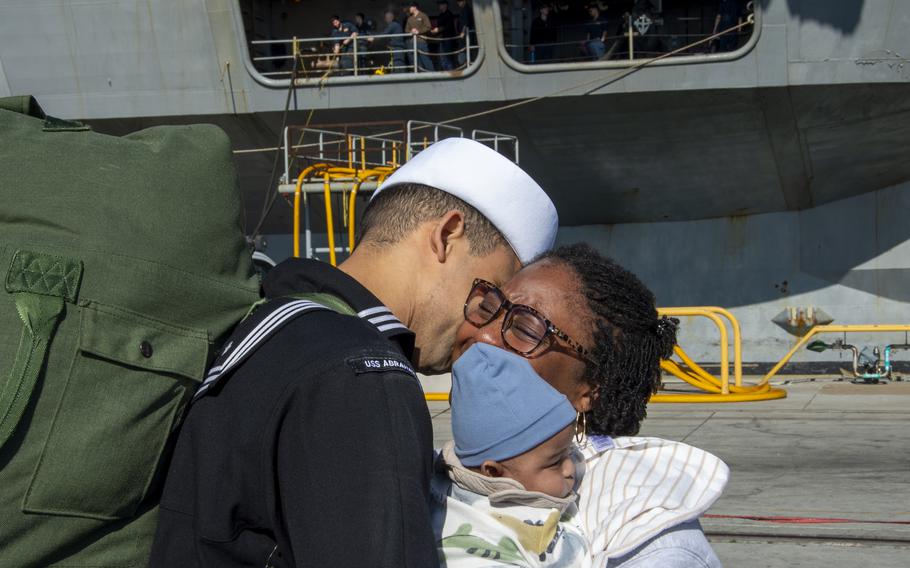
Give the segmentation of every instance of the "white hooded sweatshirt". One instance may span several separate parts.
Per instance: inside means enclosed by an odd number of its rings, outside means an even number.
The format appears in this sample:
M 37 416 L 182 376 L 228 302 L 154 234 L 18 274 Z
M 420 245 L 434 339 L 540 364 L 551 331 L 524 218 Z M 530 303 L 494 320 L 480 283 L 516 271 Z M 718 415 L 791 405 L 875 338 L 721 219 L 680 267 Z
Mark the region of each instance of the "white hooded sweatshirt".
M 625 555 L 669 528 L 697 518 L 719 498 L 729 478 L 729 468 L 716 456 L 687 444 L 657 438 L 589 436 L 581 446 L 585 467 L 578 489 L 578 504 L 580 525 L 587 536 L 595 566 L 605 566 L 608 559 Z
M 560 566 L 606 566 L 609 559 L 626 555 L 667 529 L 695 519 L 707 510 L 721 494 L 729 476 L 729 468 L 716 456 L 687 444 L 656 438 L 590 436 L 581 444 L 576 502 L 569 503 L 524 492 L 520 485 L 512 480 L 491 481 L 460 466 L 449 445 L 442 450 L 446 461 L 457 466 L 435 476 L 432 484 L 433 522 L 447 568 L 505 566 L 547 567 Z

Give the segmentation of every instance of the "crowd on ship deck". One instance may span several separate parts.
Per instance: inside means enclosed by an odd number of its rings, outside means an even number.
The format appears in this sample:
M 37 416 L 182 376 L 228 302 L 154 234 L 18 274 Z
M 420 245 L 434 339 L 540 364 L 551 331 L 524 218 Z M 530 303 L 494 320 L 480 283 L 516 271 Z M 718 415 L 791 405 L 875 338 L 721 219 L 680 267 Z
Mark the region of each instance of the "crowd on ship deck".
M 673 51 L 743 22 L 753 10 L 753 3 L 745 0 L 700 0 L 674 4 L 651 0 L 623 0 L 612 2 L 602 1 L 555 0 L 531 4 L 533 14 L 528 18 L 526 42 L 523 46 L 511 40 L 507 41 L 513 56 L 530 63 L 615 60 L 652 57 Z M 685 50 L 684 54 L 726 52 L 735 50 L 746 41 L 749 31 L 728 34 Z
M 335 38 L 331 49 L 335 59 L 326 63 L 339 74 L 352 74 L 355 70 L 360 74 L 377 74 L 411 72 L 448 71 L 465 68 L 470 60 L 470 46 L 476 46 L 476 38 L 473 34 L 474 25 L 473 8 L 467 0 L 452 0 L 456 5 L 457 13 L 451 9 L 448 0 L 436 0 L 437 12 L 430 17 L 417 2 L 401 4 L 398 13 L 391 6 L 384 11 L 380 24 L 360 11 L 350 19 L 332 14 L 330 37 Z
M 660 56 L 671 52 L 675 55 L 700 55 L 735 51 L 747 42 L 752 30 L 746 23 L 754 9 L 754 0 L 613 0 L 537 0 L 519 4 L 500 6 L 505 47 L 513 59 L 532 64 L 640 59 Z M 425 4 L 414 2 L 387 5 L 382 13 L 333 14 L 329 19 L 329 27 L 322 39 L 303 40 L 297 47 L 305 51 L 303 69 L 327 71 L 334 75 L 361 75 L 463 70 L 477 58 L 478 46 L 473 9 L 470 0 L 436 0 L 435 11 Z M 287 73 L 290 48 L 280 41 L 264 49 L 274 71 Z M 725 30 L 733 30 L 718 37 L 710 37 Z

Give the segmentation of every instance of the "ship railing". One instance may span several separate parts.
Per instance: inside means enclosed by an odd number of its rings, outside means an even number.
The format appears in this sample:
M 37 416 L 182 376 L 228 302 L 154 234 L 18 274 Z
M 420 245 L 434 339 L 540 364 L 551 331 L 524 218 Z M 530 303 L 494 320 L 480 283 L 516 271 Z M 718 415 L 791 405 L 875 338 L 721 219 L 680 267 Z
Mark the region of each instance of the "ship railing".
M 311 163 L 330 163 L 336 166 L 364 170 L 380 167 L 396 168 L 432 144 L 446 138 L 466 136 L 462 128 L 447 124 L 414 120 L 405 123 L 392 121 L 313 126 L 287 126 L 283 133 L 284 172 L 281 183 L 288 184 L 297 174 L 299 169 Z M 475 129 L 470 132 L 470 138 L 486 145 L 513 161 L 519 163 L 519 142 L 517 136 L 491 131 Z
M 464 132 L 461 128 L 447 124 L 410 120 L 406 124 L 405 159 L 409 160 L 432 144 L 446 138 L 459 137 L 464 137 Z M 517 164 L 519 163 L 519 142 L 516 136 L 486 130 L 474 129 L 471 133 L 470 138 L 484 144 L 510 159 Z
M 498 152 L 511 158 L 517 164 L 519 164 L 519 142 L 517 136 L 510 135 L 478 129 L 473 129 L 470 137 L 476 141 L 486 144 Z
M 589 39 L 581 39 L 544 43 L 506 43 L 505 47 L 515 59 L 531 64 L 543 64 L 625 60 L 637 62 L 655 58 L 671 52 L 688 43 L 694 43 L 713 34 L 647 34 L 642 36 L 635 32 L 631 44 L 628 43 L 628 34 L 609 36 L 604 42 L 606 51 L 604 57 L 596 58 L 587 52 Z M 711 43 L 675 53 L 672 57 L 677 57 L 715 53 L 716 47 Z M 638 38 L 645 38 L 652 43 L 660 43 L 664 46 L 660 49 L 643 49 L 636 46 Z M 735 34 L 737 38 L 736 49 L 752 32 Z
M 325 73 L 329 76 L 349 75 L 358 76 L 384 75 L 390 73 L 405 73 L 414 74 L 435 71 L 451 71 L 464 70 L 477 61 L 479 46 L 471 43 L 477 41 L 466 27 L 458 36 L 443 38 L 406 33 L 398 34 L 376 34 L 339 37 L 291 38 L 287 39 L 255 40 L 250 42 L 253 47 L 266 47 L 272 51 L 282 45 L 284 54 L 255 56 L 252 60 L 264 77 L 290 77 L 294 72 L 293 60 L 298 57 L 302 65 L 298 69 L 298 75 L 308 75 L 313 72 Z M 271 71 L 264 71 L 265 64 L 288 67 Z M 385 46 L 379 49 L 373 49 L 368 45 L 378 41 Z M 352 39 L 346 47 L 341 44 L 345 39 Z
M 307 127 L 292 126 L 286 127 L 283 134 L 283 147 L 285 167 L 282 183 L 287 183 L 297 175 L 295 164 L 302 167 L 310 163 L 323 162 L 354 169 L 364 170 L 389 167 L 395 168 L 405 160 L 405 144 L 400 135 L 404 130 L 404 124 L 399 121 L 339 125 L 336 130 L 331 124 L 323 127 Z
M 458 137 L 463 137 L 464 133 L 461 128 L 449 125 L 415 120 L 409 120 L 406 125 L 406 161 L 412 158 L 428 146 L 445 138 Z
M 543 64 L 625 60 L 637 62 L 671 54 L 676 57 L 736 51 L 753 33 L 754 15 L 750 6 L 748 17 L 736 31 L 725 34 L 736 38 L 735 46 L 724 50 L 724 42 L 714 40 L 701 42 L 717 33 L 660 33 L 651 26 L 663 27 L 663 17 L 648 18 L 644 28 L 639 29 L 640 22 L 632 14 L 627 14 L 622 33 L 615 35 L 608 35 L 605 39 L 588 37 L 589 22 L 555 27 L 561 37 L 570 36 L 567 40 L 555 42 L 523 43 L 505 43 L 504 47 L 513 58 L 524 63 Z M 591 42 L 602 41 L 604 54 L 598 57 L 591 53 Z M 677 17 L 675 21 L 693 20 L 697 18 Z M 685 47 L 691 44 L 698 44 L 689 49 Z

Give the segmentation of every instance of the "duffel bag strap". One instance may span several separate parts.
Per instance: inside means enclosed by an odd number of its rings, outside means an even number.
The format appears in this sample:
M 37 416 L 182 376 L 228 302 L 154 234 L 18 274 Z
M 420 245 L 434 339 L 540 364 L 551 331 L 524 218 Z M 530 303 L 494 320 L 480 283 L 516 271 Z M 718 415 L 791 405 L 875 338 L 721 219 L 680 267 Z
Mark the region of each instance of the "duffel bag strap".
M 13 294 L 16 308 L 23 325 L 16 356 L 9 375 L 0 389 L 0 449 L 14 432 L 24 412 L 43 366 L 52 337 L 63 312 L 65 301 L 75 302 L 82 274 L 82 263 L 77 260 L 28 251 L 18 250 L 13 256 L 5 284 L 6 291 Z

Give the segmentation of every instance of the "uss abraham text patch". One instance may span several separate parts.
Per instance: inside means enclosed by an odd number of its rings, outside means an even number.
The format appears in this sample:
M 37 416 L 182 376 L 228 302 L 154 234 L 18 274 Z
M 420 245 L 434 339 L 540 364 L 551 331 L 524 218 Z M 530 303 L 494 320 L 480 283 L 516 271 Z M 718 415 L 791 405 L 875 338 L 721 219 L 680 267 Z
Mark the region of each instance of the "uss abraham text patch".
M 364 356 L 347 359 L 347 361 L 356 374 L 360 374 L 374 372 L 381 372 L 398 371 L 403 372 L 417 378 L 416 372 L 409 363 L 399 358 L 384 356 Z

